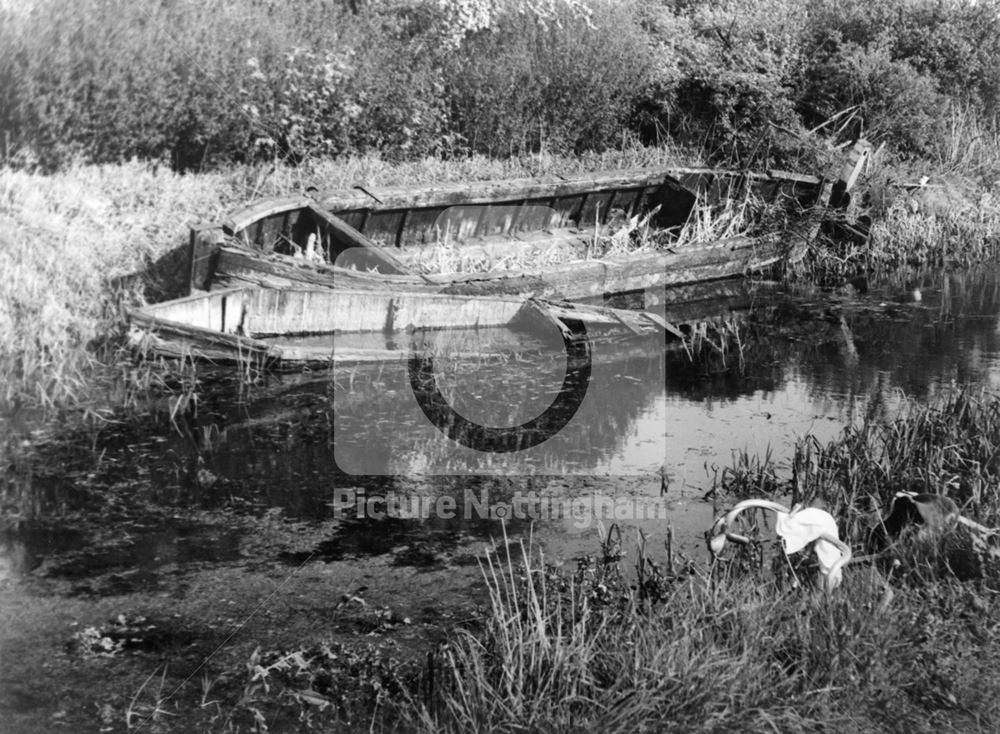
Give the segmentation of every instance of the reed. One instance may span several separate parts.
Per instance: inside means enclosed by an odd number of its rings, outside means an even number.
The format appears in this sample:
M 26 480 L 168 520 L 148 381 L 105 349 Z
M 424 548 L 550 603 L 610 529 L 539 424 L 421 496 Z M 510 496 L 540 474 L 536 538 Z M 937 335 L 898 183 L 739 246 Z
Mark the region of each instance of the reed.
M 902 268 L 961 268 L 996 259 L 1000 254 L 1000 207 L 993 194 L 983 193 L 977 206 L 944 210 L 931 213 L 913 212 L 908 199 L 901 198 L 892 204 L 885 214 L 871 225 L 870 238 L 867 242 L 832 242 L 822 239 L 812 244 L 802 264 L 793 268 L 797 276 L 824 285 L 839 285 L 852 278 L 862 276 L 878 280 L 887 278 Z
M 960 173 L 971 176 L 984 176 L 995 175 L 1000 169 L 1000 119 L 996 116 L 990 118 L 969 105 L 955 102 L 948 105 L 944 119 L 945 133 L 940 142 L 934 160 L 935 167 L 943 171 Z

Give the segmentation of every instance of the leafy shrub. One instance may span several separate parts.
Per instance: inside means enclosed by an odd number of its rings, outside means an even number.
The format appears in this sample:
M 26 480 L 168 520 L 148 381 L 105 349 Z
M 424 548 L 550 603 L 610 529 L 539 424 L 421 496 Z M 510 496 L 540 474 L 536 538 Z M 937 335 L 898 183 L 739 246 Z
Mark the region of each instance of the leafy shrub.
M 562 152 L 606 147 L 620 140 L 622 128 L 636 98 L 648 82 L 652 58 L 647 40 L 637 27 L 635 5 L 594 2 L 589 18 L 564 9 L 555 19 L 544 20 L 529 14 L 508 13 L 498 18 L 493 28 L 470 34 L 444 65 L 453 131 L 463 138 L 472 150 L 502 155 L 538 150 L 542 145 Z
M 812 79 L 804 98 L 810 119 L 821 121 L 851 107 L 858 107 L 861 121 L 853 133 L 874 140 L 890 140 L 899 148 L 920 154 L 929 154 L 944 133 L 944 116 L 941 111 L 946 107 L 946 98 L 939 93 L 934 79 L 919 72 L 907 61 L 894 60 L 886 46 L 863 47 L 847 42 L 834 54 L 814 67 L 811 73 Z
M 9 23 L 0 28 L 0 80 L 5 80 L 0 124 L 45 167 L 56 167 L 76 158 L 110 162 L 130 158 L 165 159 L 178 168 L 199 167 L 217 160 L 242 160 L 276 152 L 298 156 L 379 147 L 423 153 L 417 141 L 435 138 L 440 122 L 439 81 L 406 38 L 405 17 L 390 28 L 372 14 L 357 17 L 344 8 L 316 1 L 280 6 L 267 2 L 240 3 L 232 0 L 207 6 L 190 0 L 150 5 L 109 0 L 83 0 L 75 5 L 43 0 L 31 11 L 8 13 Z
M 797 132 L 800 127 L 790 92 L 802 67 L 801 40 L 806 15 L 800 4 L 788 0 L 772 3 L 755 0 L 725 0 L 721 2 L 684 4 L 655 12 L 649 22 L 658 37 L 659 51 L 671 60 L 670 67 L 661 69 L 662 82 L 645 103 L 646 113 L 658 110 L 662 127 L 675 137 L 702 140 L 714 158 L 722 151 L 742 163 L 785 154 L 789 142 L 786 131 Z
M 905 61 L 921 74 L 933 79 L 940 89 L 959 100 L 983 104 L 988 115 L 995 114 L 1000 92 L 1000 71 L 996 62 L 1000 54 L 1000 14 L 995 0 L 984 2 L 940 2 L 933 0 L 884 0 L 875 4 L 864 0 L 824 0 L 814 5 L 811 24 L 812 44 L 818 53 L 835 52 L 841 44 L 883 48 L 893 61 Z
M 77 4 L 41 3 L 0 30 L 0 47 L 6 49 L 0 58 L 0 77 L 10 81 L 3 125 L 19 143 L 30 147 L 43 165 L 51 167 L 75 158 L 112 162 L 130 157 L 165 158 L 180 166 L 190 165 L 193 157 L 212 156 L 212 144 L 229 136 L 235 121 L 215 85 L 228 76 L 227 70 L 233 65 L 231 51 L 241 19 L 226 11 L 212 22 L 192 3 L 148 5 L 101 0 L 90 0 Z M 228 29 L 229 39 L 212 37 L 212 31 Z
M 803 71 L 798 108 L 809 123 L 817 123 L 839 111 L 856 104 L 864 130 L 857 125 L 853 132 L 887 140 L 904 152 L 927 156 L 947 133 L 944 125 L 950 101 L 970 105 L 987 118 L 995 114 L 1000 92 L 1000 18 L 995 1 L 981 4 L 943 3 L 930 0 L 888 0 L 874 4 L 865 0 L 823 0 L 812 5 L 805 49 L 813 62 Z
M 280 155 L 297 161 L 309 157 L 379 149 L 396 153 L 422 155 L 434 149 L 444 123 L 440 72 L 434 67 L 434 56 L 412 48 L 417 42 L 389 31 L 377 18 L 344 17 L 323 49 L 295 47 L 267 65 L 252 55 L 247 61 L 247 75 L 240 89 L 242 109 L 253 122 L 247 147 L 254 154 Z
M 16 163 L 55 168 L 78 160 L 109 162 L 135 157 L 166 161 L 179 170 L 273 157 L 292 159 L 376 150 L 392 158 L 479 151 L 512 155 L 545 147 L 563 152 L 602 149 L 638 133 L 647 142 L 673 141 L 702 147 L 707 156 L 742 165 L 810 165 L 825 146 L 808 132 L 844 109 L 856 107 L 851 126 L 825 129 L 834 136 L 861 133 L 888 141 L 906 153 L 939 157 L 949 149 L 945 109 L 958 107 L 976 127 L 997 115 L 1000 91 L 1000 15 L 997 0 L 966 5 L 925 0 L 817 0 L 806 5 L 792 0 L 731 0 L 613 3 L 609 0 L 385 0 L 280 4 L 272 0 L 172 0 L 153 4 L 108 0 L 35 0 L 28 6 L 0 8 L 0 152 Z

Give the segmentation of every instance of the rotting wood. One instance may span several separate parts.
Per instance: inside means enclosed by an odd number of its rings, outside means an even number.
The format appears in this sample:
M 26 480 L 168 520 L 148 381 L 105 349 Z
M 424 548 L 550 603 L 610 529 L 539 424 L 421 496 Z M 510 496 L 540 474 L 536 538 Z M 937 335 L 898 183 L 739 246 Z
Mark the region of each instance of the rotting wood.
M 219 285 L 249 283 L 280 287 L 296 283 L 333 286 L 336 282 L 365 285 L 367 269 L 398 276 L 413 270 L 412 261 L 428 251 L 421 245 L 435 229 L 431 220 L 453 207 L 482 205 L 515 208 L 515 216 L 487 229 L 498 234 L 460 245 L 462 257 L 495 260 L 509 256 L 528 257 L 534 252 L 579 248 L 595 237 L 592 228 L 511 232 L 510 228 L 521 221 L 527 206 L 552 203 L 564 223 L 582 216 L 591 195 L 604 202 L 623 201 L 630 216 L 659 207 L 657 226 L 685 221 L 697 193 L 710 201 L 723 199 L 747 181 L 767 198 L 810 206 L 822 199 L 825 188 L 820 178 L 778 171 L 752 173 L 696 168 L 660 167 L 602 172 L 557 180 L 518 179 L 502 181 L 464 182 L 414 187 L 369 188 L 325 193 L 314 199 L 291 197 L 261 201 L 232 214 L 224 229 L 250 247 L 293 249 L 305 243 L 288 241 L 293 211 L 306 211 L 327 229 L 326 252 L 336 264 L 351 266 L 360 273 L 356 276 L 334 270 L 334 281 L 324 282 L 328 266 L 316 262 L 293 268 L 269 262 L 255 272 L 252 261 L 220 249 L 220 238 L 210 227 L 193 231 L 190 246 L 192 289 L 212 287 L 213 268 Z M 716 260 L 687 247 L 681 258 L 644 259 L 621 261 L 618 257 L 546 267 L 540 279 L 523 273 L 476 276 L 448 276 L 447 284 L 433 276 L 419 276 L 433 291 L 437 285 L 453 293 L 513 293 L 578 298 L 605 292 L 722 278 L 770 266 L 795 248 L 780 249 L 767 239 L 755 241 L 756 253 L 746 257 L 736 247 Z M 372 287 L 403 287 L 426 290 L 420 283 L 386 280 L 379 286 L 373 276 Z M 483 229 L 486 216 L 497 218 L 496 210 L 479 209 L 475 230 Z M 394 246 L 388 249 L 378 246 L 383 235 Z M 303 238 L 300 215 L 295 221 L 299 239 Z M 611 206 L 600 211 L 606 219 Z M 355 227 L 340 218 L 346 216 Z
M 629 335 L 655 335 L 663 331 L 650 328 L 642 313 L 599 307 L 512 298 L 483 298 L 427 294 L 337 290 L 239 288 L 182 298 L 129 311 L 131 342 L 161 355 L 239 360 L 243 359 L 340 362 L 349 353 L 350 359 L 375 360 L 387 356 L 384 340 L 374 351 L 357 348 L 351 335 L 375 337 L 377 343 L 387 331 L 396 334 L 425 330 L 470 329 L 474 331 L 518 326 L 539 321 L 556 324 L 562 333 L 570 333 L 575 322 L 583 323 L 590 338 Z M 332 338 L 339 338 L 346 352 L 341 355 Z M 332 339 L 313 344 L 308 338 L 328 336 Z
M 326 209 L 335 211 L 367 208 L 376 211 L 433 206 L 445 206 L 515 202 L 522 199 L 558 198 L 623 189 L 661 185 L 670 178 L 679 185 L 678 177 L 683 176 L 690 178 L 699 176 L 730 177 L 748 176 L 752 182 L 771 181 L 795 185 L 814 186 L 820 181 L 817 177 L 776 171 L 767 173 L 750 173 L 703 168 L 693 168 L 664 166 L 636 169 L 624 169 L 579 175 L 568 179 L 544 181 L 528 178 L 496 181 L 464 182 L 423 186 L 403 186 L 366 189 L 368 193 L 346 190 L 325 192 L 317 196 L 317 201 Z
M 219 249 L 217 268 L 222 275 L 219 283 L 234 285 L 245 283 L 280 288 L 308 285 L 331 288 L 384 289 L 442 293 L 452 295 L 531 295 L 567 298 L 578 298 L 666 285 L 677 285 L 721 279 L 770 266 L 784 259 L 794 261 L 804 253 L 804 248 L 789 244 L 793 237 L 772 236 L 759 239 L 737 237 L 685 248 L 675 252 L 641 252 L 601 259 L 571 261 L 546 267 L 544 273 L 533 274 L 516 271 L 446 275 L 382 275 L 326 265 L 314 264 L 277 255 L 262 256 L 243 248 L 224 246 Z M 550 240 L 560 244 L 566 241 L 561 235 Z M 541 248 L 543 239 L 534 245 Z
M 408 273 L 409 269 L 394 256 L 384 249 L 379 247 L 367 237 L 335 216 L 311 204 L 307 208 L 310 213 L 321 222 L 330 231 L 331 236 L 335 236 L 351 248 L 363 251 L 364 259 L 379 266 L 379 272 L 390 274 L 399 274 Z

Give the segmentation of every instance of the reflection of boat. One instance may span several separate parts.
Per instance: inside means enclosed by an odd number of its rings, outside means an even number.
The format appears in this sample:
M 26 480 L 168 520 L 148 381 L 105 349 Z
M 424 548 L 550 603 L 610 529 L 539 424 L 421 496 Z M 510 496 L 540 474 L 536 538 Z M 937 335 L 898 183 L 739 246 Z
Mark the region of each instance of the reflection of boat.
M 129 311 L 132 342 L 153 353 L 174 357 L 188 356 L 219 361 L 257 360 L 290 366 L 312 363 L 345 363 L 407 360 L 409 341 L 425 331 L 445 330 L 445 335 L 434 341 L 446 341 L 450 347 L 471 355 L 490 355 L 519 342 L 514 332 L 557 335 L 570 342 L 585 334 L 590 339 L 656 336 L 675 330 L 661 318 L 645 312 L 511 297 L 469 297 L 432 294 L 316 289 L 274 289 L 244 287 L 191 296 Z
M 827 191 L 822 179 L 781 172 L 753 173 L 701 169 L 653 168 L 592 174 L 569 180 L 541 181 L 530 179 L 377 189 L 358 188 L 315 197 L 270 198 L 233 213 L 223 225 L 198 227 L 192 231 L 190 252 L 192 289 L 249 284 L 282 287 L 297 284 L 355 288 L 387 288 L 460 294 L 556 295 L 570 298 L 719 279 L 761 269 L 801 253 L 812 224 L 769 235 L 729 237 L 681 247 L 584 259 L 579 256 L 610 230 L 610 220 L 649 216 L 651 226 L 660 229 L 679 228 L 688 222 L 698 202 L 712 207 L 736 200 L 751 200 L 788 216 L 797 216 L 824 202 Z M 409 262 L 442 241 L 459 244 L 462 252 L 483 252 L 490 258 L 513 256 L 518 262 L 541 263 L 540 255 L 563 249 L 572 261 L 534 266 L 531 272 L 495 272 L 459 275 L 415 275 Z

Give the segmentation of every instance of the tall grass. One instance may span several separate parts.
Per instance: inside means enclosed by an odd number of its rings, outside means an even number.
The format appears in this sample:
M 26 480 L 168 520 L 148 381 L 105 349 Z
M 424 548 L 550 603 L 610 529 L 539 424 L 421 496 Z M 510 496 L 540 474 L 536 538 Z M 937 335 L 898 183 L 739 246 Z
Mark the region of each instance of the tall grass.
M 877 275 L 887 274 L 904 265 L 923 267 L 967 266 L 995 258 L 1000 254 L 1000 205 L 991 194 L 984 194 L 977 206 L 934 213 L 911 212 L 906 202 L 895 203 L 884 218 L 873 224 L 867 258 L 868 270 Z
M 933 161 L 937 167 L 945 171 L 962 173 L 968 175 L 993 175 L 1000 170 L 1000 119 L 995 115 L 990 117 L 969 106 L 955 103 L 948 106 L 945 117 L 946 133 L 939 142 L 939 146 Z
M 885 506 L 896 492 L 905 490 L 941 494 L 951 497 L 968 517 L 989 526 L 1000 524 L 1000 400 L 992 396 L 961 391 L 942 397 L 928 405 L 904 402 L 896 415 L 878 416 L 878 402 L 873 402 L 867 418 L 861 425 L 846 428 L 841 439 L 823 447 L 807 440 L 797 447 L 796 464 L 799 468 L 796 491 L 802 501 L 824 500 L 832 508 L 852 537 L 861 540 L 866 520 Z
M 1000 202 L 994 189 L 978 187 L 970 182 L 935 176 L 927 187 L 904 187 L 897 181 L 885 181 L 892 176 L 908 181 L 921 178 L 888 168 L 881 173 L 881 180 L 859 190 L 856 197 L 869 203 L 852 210 L 852 218 L 866 217 L 870 225 L 862 224 L 858 232 L 868 229 L 868 238 L 841 236 L 832 240 L 822 236 L 812 242 L 805 258 L 795 269 L 800 275 L 821 284 L 838 285 L 848 279 L 863 275 L 880 280 L 905 267 L 930 269 L 965 267 L 1000 257 Z M 1000 157 L 1000 147 L 992 152 Z
M 614 731 L 785 731 L 846 730 L 965 731 L 971 726 L 991 730 L 1000 725 L 1000 707 L 990 692 L 1000 683 L 995 668 L 1000 642 L 987 599 L 1000 574 L 995 552 L 968 541 L 961 525 L 942 533 L 906 535 L 883 563 L 850 565 L 842 588 L 834 593 L 785 585 L 758 562 L 700 572 L 671 559 L 650 556 L 640 536 L 634 570 L 623 568 L 625 554 L 605 539 L 603 555 L 569 573 L 549 567 L 524 549 L 515 563 L 504 546 L 483 565 L 491 605 L 482 630 L 458 633 L 443 655 L 437 695 L 419 704 L 416 722 L 426 731 L 501 730 L 564 731 L 582 727 Z M 769 459 L 738 461 L 716 490 L 728 496 L 769 495 L 830 507 L 851 546 L 863 550 L 887 503 L 898 490 L 944 494 L 957 502 L 965 516 L 994 526 L 1000 519 L 1000 399 L 958 392 L 927 406 L 907 405 L 890 415 L 873 406 L 864 422 L 825 446 L 807 437 L 797 447 L 793 474 L 781 487 Z M 657 569 L 655 594 L 648 593 L 650 567 Z M 986 581 L 984 585 L 956 581 L 964 576 Z
M 981 693 L 997 680 L 988 659 L 1000 652 L 997 634 L 981 634 L 956 617 L 983 604 L 978 591 L 948 582 L 929 588 L 900 588 L 888 594 L 885 579 L 871 568 L 855 570 L 839 594 L 777 588 L 751 580 L 717 580 L 698 574 L 662 579 L 666 592 L 658 604 L 642 600 L 634 574 L 616 557 L 571 573 L 558 572 L 526 552 L 519 563 L 502 551 L 483 568 L 489 592 L 489 611 L 482 631 L 458 633 L 441 655 L 434 696 L 405 712 L 424 731 L 743 731 L 911 731 L 961 731 L 970 719 L 990 729 L 1000 713 L 993 697 Z

